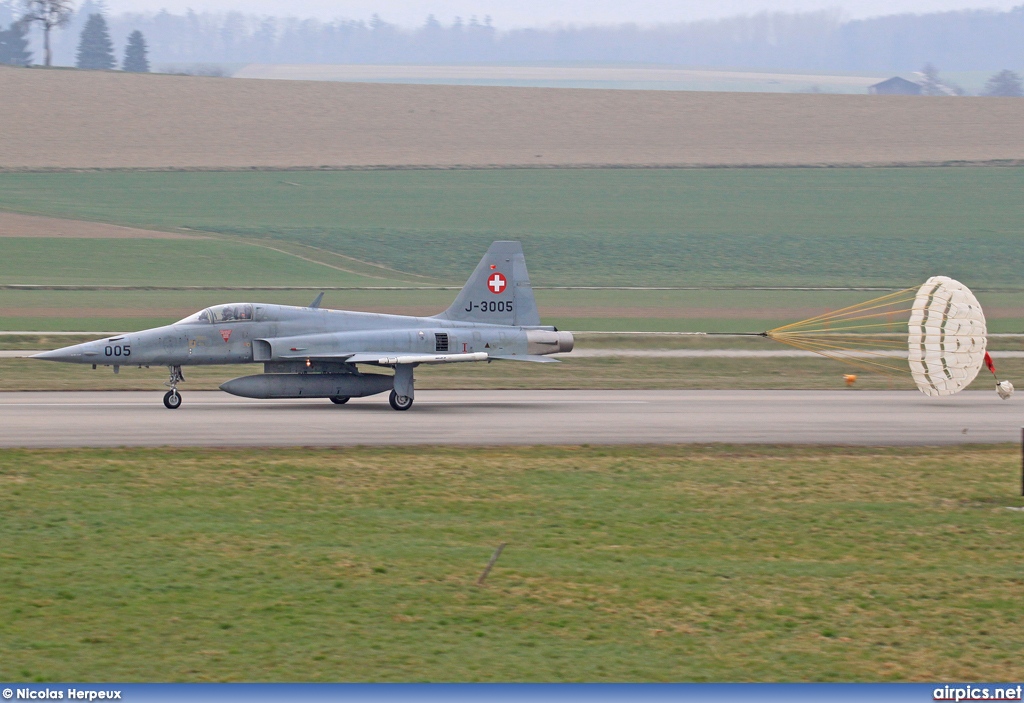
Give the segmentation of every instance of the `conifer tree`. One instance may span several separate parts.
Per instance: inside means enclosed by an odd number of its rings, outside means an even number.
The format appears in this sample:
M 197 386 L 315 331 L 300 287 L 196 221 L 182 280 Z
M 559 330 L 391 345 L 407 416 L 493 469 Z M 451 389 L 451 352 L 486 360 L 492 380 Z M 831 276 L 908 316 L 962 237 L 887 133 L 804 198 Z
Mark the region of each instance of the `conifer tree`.
M 989 78 L 982 95 L 996 97 L 1024 97 L 1024 84 L 1018 74 L 1010 70 L 1005 69 Z
M 31 64 L 31 54 L 28 50 L 27 32 L 28 28 L 24 22 L 13 22 L 7 30 L 0 30 L 0 64 L 6 64 L 20 66 L 27 66 Z
M 150 71 L 149 62 L 147 56 L 147 46 L 143 35 L 139 30 L 135 30 L 129 35 L 124 57 L 123 70 L 129 72 L 147 73 Z
M 79 68 L 98 70 L 110 70 L 114 68 L 116 63 L 113 51 L 113 45 L 109 35 L 107 24 L 102 14 L 91 14 L 88 19 L 82 31 L 75 65 Z

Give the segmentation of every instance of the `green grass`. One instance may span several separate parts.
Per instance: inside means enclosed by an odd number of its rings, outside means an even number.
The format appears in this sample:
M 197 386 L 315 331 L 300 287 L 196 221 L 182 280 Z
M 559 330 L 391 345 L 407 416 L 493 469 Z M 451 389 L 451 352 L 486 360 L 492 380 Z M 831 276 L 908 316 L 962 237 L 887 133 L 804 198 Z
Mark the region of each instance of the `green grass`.
M 1019 677 L 1023 520 L 1018 508 L 1019 453 L 1016 447 L 890 449 L 693 447 L 268 450 L 123 450 L 7 451 L 0 453 L 0 680 L 166 681 L 503 681 L 1012 680 Z M 473 583 L 499 542 L 509 543 L 483 589 Z
M 370 277 L 336 269 L 292 255 L 241 242 L 209 239 L 68 239 L 40 238 L 0 238 L 0 280 L 5 284 L 162 286 L 277 286 L 298 285 L 359 286 L 410 285 L 405 282 Z
M 926 168 L 918 169 L 774 169 L 403 171 L 351 172 L 0 174 L 0 209 L 172 229 L 182 227 L 306 243 L 404 271 L 460 283 L 492 239 L 517 238 L 524 241 L 535 284 L 652 285 L 912 285 L 941 272 L 976 287 L 1001 286 L 1019 288 L 1024 256 L 1019 245 L 1024 219 L 1024 170 L 1015 168 Z

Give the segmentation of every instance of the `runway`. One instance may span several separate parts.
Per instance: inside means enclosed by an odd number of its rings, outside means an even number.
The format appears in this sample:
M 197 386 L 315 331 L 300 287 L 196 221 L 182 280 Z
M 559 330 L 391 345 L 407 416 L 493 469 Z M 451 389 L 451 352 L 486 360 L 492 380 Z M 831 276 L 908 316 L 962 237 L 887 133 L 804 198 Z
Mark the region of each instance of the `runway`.
M 165 410 L 160 392 L 0 392 L 0 447 L 221 446 L 322 446 L 420 444 L 562 444 L 689 443 L 698 442 L 881 445 L 913 445 L 1019 442 L 1023 416 L 1017 398 L 1001 402 L 993 391 L 964 392 L 947 398 L 930 398 L 913 391 L 420 391 L 410 412 L 394 412 L 384 396 L 356 400 L 338 407 L 326 400 L 260 401 L 236 398 L 220 392 L 184 392 L 180 410 Z

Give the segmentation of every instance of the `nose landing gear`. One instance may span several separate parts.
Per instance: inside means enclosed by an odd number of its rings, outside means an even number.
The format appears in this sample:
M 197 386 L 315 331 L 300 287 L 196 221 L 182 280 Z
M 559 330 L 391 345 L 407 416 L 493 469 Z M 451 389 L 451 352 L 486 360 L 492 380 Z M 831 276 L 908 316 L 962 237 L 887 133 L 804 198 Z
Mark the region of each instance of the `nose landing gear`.
M 180 406 L 182 401 L 181 396 L 176 390 L 171 390 L 164 395 L 163 402 L 166 408 L 171 409 L 176 409 Z
M 171 409 L 177 409 L 182 404 L 182 399 L 180 394 L 177 389 L 177 384 L 185 381 L 182 371 L 180 366 L 171 366 L 169 380 L 165 385 L 171 389 L 164 395 L 163 402 L 166 408 Z

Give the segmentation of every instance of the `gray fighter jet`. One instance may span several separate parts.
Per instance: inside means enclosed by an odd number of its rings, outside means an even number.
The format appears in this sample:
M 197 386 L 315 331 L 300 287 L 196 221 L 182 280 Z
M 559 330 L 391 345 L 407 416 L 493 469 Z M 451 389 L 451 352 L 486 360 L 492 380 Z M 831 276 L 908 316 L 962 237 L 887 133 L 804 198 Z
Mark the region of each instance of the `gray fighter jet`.
M 543 355 L 573 350 L 572 334 L 541 325 L 521 245 L 513 241 L 494 241 L 453 304 L 445 311 L 429 318 L 321 309 L 322 292 L 308 308 L 256 303 L 232 303 L 207 308 L 171 325 L 39 353 L 31 358 L 73 363 L 112 366 L 115 374 L 122 365 L 148 366 L 167 365 L 171 371 L 163 404 L 171 410 L 181 406 L 178 384 L 184 382 L 182 366 L 263 362 L 265 373 L 232 379 L 219 387 L 228 393 L 249 398 L 327 398 L 339 405 L 351 399 L 390 391 L 390 405 L 396 410 L 409 410 L 414 400 L 413 370 L 417 365 L 500 360 L 553 362 Z M 394 375 L 362 371 L 359 366 L 394 368 Z

